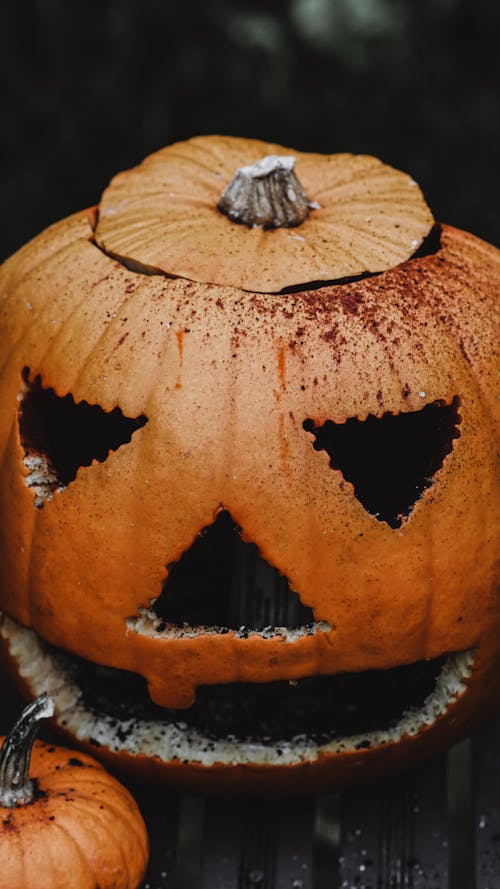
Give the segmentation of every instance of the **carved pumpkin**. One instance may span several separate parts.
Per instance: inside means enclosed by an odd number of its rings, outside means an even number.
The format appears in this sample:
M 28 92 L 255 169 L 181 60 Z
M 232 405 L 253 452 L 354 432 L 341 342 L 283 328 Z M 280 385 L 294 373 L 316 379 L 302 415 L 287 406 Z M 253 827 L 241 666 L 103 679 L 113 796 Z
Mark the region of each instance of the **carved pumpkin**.
M 137 889 L 144 875 L 148 857 L 148 841 L 144 822 L 130 793 L 89 756 L 38 741 L 33 744 L 39 721 L 53 713 L 53 701 L 43 694 L 28 706 L 6 739 L 0 739 L 0 855 L 2 874 L 2 889 L 62 889 Z
M 493 323 L 499 264 L 497 250 L 467 234 L 435 224 L 415 182 L 371 158 L 296 154 L 296 168 L 286 149 L 242 139 L 204 137 L 167 148 L 111 182 L 96 213 L 82 212 L 52 227 L 8 260 L 2 271 L 0 326 L 4 351 L 0 388 L 1 485 L 4 492 L 0 524 L 2 634 L 29 694 L 51 690 L 59 723 L 79 740 L 133 768 L 219 786 L 225 781 L 311 789 L 378 773 L 450 743 L 499 700 L 500 608 L 494 559 L 498 538 L 498 503 L 494 464 Z

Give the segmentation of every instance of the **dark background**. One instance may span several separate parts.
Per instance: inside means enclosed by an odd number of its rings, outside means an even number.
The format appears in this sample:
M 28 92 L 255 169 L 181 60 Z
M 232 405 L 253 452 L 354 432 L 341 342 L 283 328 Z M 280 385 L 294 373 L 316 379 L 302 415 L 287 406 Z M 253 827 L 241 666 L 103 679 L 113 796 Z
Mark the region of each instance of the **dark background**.
M 499 50 L 500 3 L 496 0 L 251 0 L 207 0 L 203 2 L 162 0 L 3 0 L 0 16 L 0 60 L 4 93 L 2 112 L 1 254 L 3 258 L 50 222 L 99 200 L 100 193 L 115 171 L 138 163 L 146 154 L 166 144 L 199 133 L 220 133 L 258 137 L 302 150 L 369 152 L 412 174 L 421 185 L 436 217 L 498 243 L 499 237 L 500 54 Z

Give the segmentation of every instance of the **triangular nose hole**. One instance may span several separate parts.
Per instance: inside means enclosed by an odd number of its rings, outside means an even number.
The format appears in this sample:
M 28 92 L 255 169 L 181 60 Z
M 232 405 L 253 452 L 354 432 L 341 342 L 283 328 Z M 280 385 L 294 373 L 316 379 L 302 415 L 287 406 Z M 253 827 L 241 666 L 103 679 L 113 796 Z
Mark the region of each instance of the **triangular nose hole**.
M 256 545 L 241 541 L 240 530 L 227 511 L 221 511 L 214 523 L 203 530 L 178 562 L 169 565 L 169 573 L 160 596 L 154 603 L 153 610 L 166 624 L 216 627 L 231 629 L 263 630 L 268 627 L 298 628 L 314 621 L 313 611 L 302 605 L 297 594 L 291 590 L 287 579 L 259 555 Z
M 435 474 L 452 448 L 454 439 L 460 436 L 459 398 L 455 397 L 449 405 L 439 399 L 418 411 L 395 414 L 387 413 L 378 418 L 370 414 L 364 421 L 352 417 L 340 425 L 329 420 L 318 426 L 310 418 L 303 422 L 303 428 L 315 435 L 314 449 L 328 452 L 331 467 L 341 471 L 345 479 L 353 484 L 355 494 L 367 511 L 393 528 L 399 527 L 425 489 L 432 484 Z

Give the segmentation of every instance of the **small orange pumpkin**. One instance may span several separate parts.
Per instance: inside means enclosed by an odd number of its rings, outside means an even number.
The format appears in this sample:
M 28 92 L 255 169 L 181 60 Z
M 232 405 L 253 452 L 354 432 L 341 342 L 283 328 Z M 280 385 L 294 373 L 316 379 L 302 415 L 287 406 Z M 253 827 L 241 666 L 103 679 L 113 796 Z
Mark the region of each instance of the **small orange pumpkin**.
M 148 857 L 148 841 L 144 823 L 131 794 L 89 756 L 37 741 L 33 744 L 39 721 L 53 714 L 53 703 L 47 695 L 42 695 L 26 707 L 10 734 L 3 741 L 0 757 L 0 840 L 1 882 L 3 889 L 63 889 L 136 889 L 143 877 Z M 32 778 L 28 777 L 31 759 Z
M 205 137 L 168 147 L 112 181 L 96 212 L 79 214 L 48 229 L 4 264 L 0 286 L 0 327 L 5 353 L 0 380 L 0 482 L 4 490 L 0 524 L 2 634 L 28 693 L 50 689 L 60 724 L 78 740 L 128 765 L 183 781 L 278 784 L 288 787 L 336 786 L 424 755 L 460 736 L 500 698 L 500 605 L 495 560 L 498 545 L 499 503 L 495 463 L 494 322 L 499 273 L 498 251 L 469 235 L 435 223 L 419 189 L 410 178 L 369 157 L 303 154 L 252 140 Z

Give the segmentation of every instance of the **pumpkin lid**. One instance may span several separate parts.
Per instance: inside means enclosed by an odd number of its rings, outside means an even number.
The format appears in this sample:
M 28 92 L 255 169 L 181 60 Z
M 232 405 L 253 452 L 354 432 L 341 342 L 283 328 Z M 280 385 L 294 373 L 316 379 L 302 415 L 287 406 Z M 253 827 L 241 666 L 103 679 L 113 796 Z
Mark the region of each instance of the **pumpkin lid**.
M 417 184 L 407 175 L 370 156 L 346 154 L 323 155 L 291 151 L 278 145 L 235 137 L 203 136 L 169 146 L 149 156 L 139 166 L 116 175 L 102 196 L 95 236 L 99 247 L 134 267 L 200 282 L 232 286 L 260 292 L 275 292 L 287 287 L 384 271 L 411 257 L 433 226 L 433 217 Z

